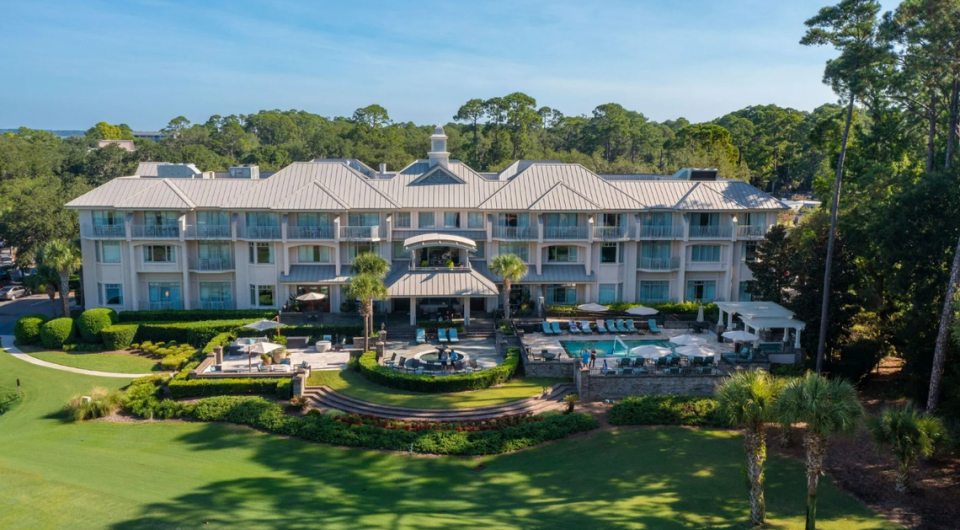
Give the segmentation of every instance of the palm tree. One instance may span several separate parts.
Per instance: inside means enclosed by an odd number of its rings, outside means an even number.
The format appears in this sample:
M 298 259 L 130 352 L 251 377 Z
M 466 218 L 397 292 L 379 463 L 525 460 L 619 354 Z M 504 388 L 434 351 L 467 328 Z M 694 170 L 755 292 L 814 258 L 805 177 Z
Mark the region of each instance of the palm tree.
M 368 274 L 380 280 L 385 279 L 390 270 L 390 262 L 377 254 L 369 252 L 365 252 L 357 255 L 353 260 L 351 264 L 351 272 L 354 276 L 358 276 L 362 274 Z M 364 336 L 368 338 L 373 329 L 373 318 L 372 301 L 370 310 L 364 317 L 364 323 L 366 332 Z M 364 314 L 361 306 L 361 316 Z M 365 343 L 365 351 L 367 351 Z
M 69 278 L 72 273 L 80 268 L 82 264 L 79 249 L 73 244 L 65 240 L 54 240 L 45 245 L 43 249 L 41 265 L 57 272 L 60 282 L 60 295 L 63 308 L 63 317 L 71 318 L 69 303 Z
M 776 404 L 776 414 L 783 421 L 806 424 L 804 443 L 806 449 L 807 499 L 806 530 L 815 530 L 817 490 L 819 478 L 822 472 L 829 436 L 838 433 L 852 433 L 856 428 L 863 415 L 863 409 L 857 398 L 855 387 L 844 379 L 829 379 L 821 375 L 810 372 L 805 377 L 795 379 L 788 383 Z
M 896 475 L 895 490 L 902 493 L 907 491 L 910 468 L 920 457 L 929 457 L 933 452 L 937 443 L 942 440 L 945 435 L 944 427 L 940 419 L 930 415 L 918 413 L 912 403 L 907 403 L 903 408 L 897 409 L 885 408 L 879 416 L 868 419 L 867 427 L 878 450 L 889 447 L 899 465 Z
M 748 464 L 748 477 L 750 485 L 751 520 L 754 525 L 762 525 L 765 521 L 765 503 L 763 485 L 763 467 L 767 452 L 764 424 L 775 420 L 775 404 L 783 388 L 782 380 L 760 370 L 750 370 L 739 372 L 726 379 L 718 389 L 716 397 L 719 403 L 718 412 L 731 424 L 744 429 L 744 443 Z
M 528 272 L 528 267 L 519 256 L 512 254 L 501 254 L 494 257 L 487 266 L 492 272 L 503 280 L 504 285 L 503 298 L 504 312 L 505 318 L 509 319 L 510 315 L 509 304 L 509 294 L 511 289 L 512 283 L 521 280 Z
M 364 351 L 369 351 L 369 338 L 371 333 L 373 308 L 373 303 L 375 299 L 382 299 L 388 297 L 388 291 L 383 280 L 369 273 L 362 273 L 351 278 L 347 286 L 347 296 L 360 300 L 360 305 L 359 310 L 364 322 Z

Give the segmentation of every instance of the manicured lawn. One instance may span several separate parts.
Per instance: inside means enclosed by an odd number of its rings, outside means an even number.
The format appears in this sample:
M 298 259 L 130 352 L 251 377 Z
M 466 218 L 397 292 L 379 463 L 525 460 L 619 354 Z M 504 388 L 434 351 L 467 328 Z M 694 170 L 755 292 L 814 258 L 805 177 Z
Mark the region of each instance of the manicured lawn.
M 360 400 L 399 407 L 441 409 L 477 407 L 495 405 L 527 398 L 540 394 L 557 383 L 568 380 L 560 378 L 533 378 L 515 379 L 501 386 L 476 391 L 448 394 L 428 394 L 392 389 L 378 385 L 367 380 L 354 371 L 325 371 L 312 373 L 308 385 L 326 385 L 343 394 Z
M 66 366 L 98 371 L 119 373 L 142 374 L 160 371 L 159 361 L 135 355 L 120 353 L 81 353 L 51 352 L 44 352 L 28 353 L 34 357 L 46 361 Z
M 30 365 L 0 352 L 0 393 L 11 389 L 19 377 L 26 393 L 22 405 L 0 418 L 0 528 L 7 530 L 57 528 L 88 529 L 261 528 L 388 529 L 439 528 L 555 529 L 578 528 L 635 528 L 640 529 L 749 528 L 747 492 L 742 475 L 742 437 L 730 432 L 683 429 L 641 429 L 593 434 L 514 454 L 479 459 L 433 458 L 334 448 L 260 433 L 229 425 L 186 422 L 64 424 L 56 415 L 68 396 L 99 386 L 116 388 L 125 382 L 78 375 Z M 802 529 L 805 494 L 803 465 L 773 456 L 769 462 L 766 480 L 771 529 Z M 897 527 L 875 516 L 824 479 L 821 483 L 818 527 L 827 530 L 893 529 Z

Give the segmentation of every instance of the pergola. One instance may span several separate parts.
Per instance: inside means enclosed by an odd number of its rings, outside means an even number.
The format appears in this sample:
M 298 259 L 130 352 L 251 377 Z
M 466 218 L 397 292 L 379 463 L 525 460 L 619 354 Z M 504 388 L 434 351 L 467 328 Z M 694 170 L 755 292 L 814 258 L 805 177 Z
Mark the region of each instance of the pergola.
M 799 349 L 800 333 L 805 327 L 805 323 L 793 318 L 793 312 L 774 302 L 760 301 L 742 301 L 740 302 L 716 302 L 719 312 L 718 325 L 723 325 L 724 312 L 727 314 L 727 329 L 732 328 L 734 315 L 739 315 L 747 331 L 758 333 L 763 330 L 784 328 L 783 342 L 787 341 L 789 337 L 789 330 L 794 329 L 796 333 L 794 346 Z
M 766 330 L 783 328 L 783 342 L 789 341 L 789 331 L 792 329 L 796 331 L 794 345 L 795 348 L 800 348 L 800 333 L 805 327 L 805 323 L 796 319 L 788 318 L 765 318 L 741 316 L 741 320 L 747 330 L 758 335 L 761 331 Z

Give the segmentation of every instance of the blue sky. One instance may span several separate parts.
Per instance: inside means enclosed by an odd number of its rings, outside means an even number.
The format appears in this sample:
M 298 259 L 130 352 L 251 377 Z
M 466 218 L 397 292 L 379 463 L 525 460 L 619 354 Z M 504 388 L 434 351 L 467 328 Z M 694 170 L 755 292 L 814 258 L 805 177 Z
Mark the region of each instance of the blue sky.
M 86 1 L 0 0 L 0 72 L 0 127 L 82 129 L 100 121 L 127 123 L 137 130 L 158 129 L 178 114 L 202 123 L 211 115 L 250 113 L 262 109 L 301 109 L 327 116 L 350 115 L 354 109 L 376 102 L 384 106 L 395 121 L 448 122 L 463 101 L 522 91 L 568 115 L 588 114 L 596 105 L 614 101 L 658 121 L 682 116 L 694 121 L 708 120 L 748 105 L 772 103 L 807 110 L 837 99 L 821 81 L 823 64 L 835 51 L 799 46 L 804 21 L 830 0 L 518 1 L 266 1 Z

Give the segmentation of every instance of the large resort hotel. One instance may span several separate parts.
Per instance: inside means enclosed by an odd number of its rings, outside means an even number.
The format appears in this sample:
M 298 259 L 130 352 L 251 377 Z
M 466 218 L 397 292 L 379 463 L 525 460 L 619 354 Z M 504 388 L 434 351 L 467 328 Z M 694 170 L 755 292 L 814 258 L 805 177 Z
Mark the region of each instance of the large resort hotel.
M 523 159 L 496 173 L 482 173 L 448 156 L 443 128 L 436 127 L 429 156 L 397 171 L 377 170 L 351 158 L 296 162 L 268 176 L 255 166 L 236 166 L 228 172 L 201 172 L 189 164 L 141 163 L 135 176 L 116 178 L 66 205 L 80 213 L 85 307 L 109 307 L 119 311 L 139 309 L 225 309 L 280 308 L 293 297 L 314 291 L 326 295 L 313 309 L 335 313 L 340 311 L 353 257 L 369 251 L 389 259 L 393 267 L 385 281 L 391 297 L 378 303 L 378 312 L 408 314 L 412 325 L 420 314 L 435 314 L 438 308 L 454 308 L 469 326 L 470 314 L 497 310 L 500 281 L 486 265 L 497 254 L 516 254 L 529 265 L 529 273 L 512 287 L 511 298 L 529 306 L 587 303 L 750 300 L 745 288 L 752 278 L 747 262 L 754 259 L 756 246 L 786 206 L 748 183 L 719 179 L 714 169 L 685 169 L 672 176 L 637 174 L 600 175 L 577 164 Z

